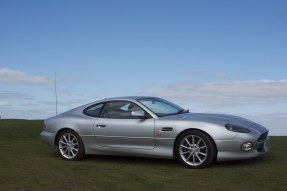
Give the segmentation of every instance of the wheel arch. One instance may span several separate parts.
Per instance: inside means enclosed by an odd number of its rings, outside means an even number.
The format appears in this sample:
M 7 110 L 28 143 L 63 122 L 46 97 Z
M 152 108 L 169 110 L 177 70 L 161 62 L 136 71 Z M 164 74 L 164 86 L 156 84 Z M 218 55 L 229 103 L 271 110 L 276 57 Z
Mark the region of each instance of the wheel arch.
M 78 135 L 80 137 L 78 133 L 71 128 L 67 127 L 63 127 L 65 128 L 61 128 L 57 133 L 55 137 L 54 144 L 56 148 L 57 146 L 57 141 L 61 133 L 67 130 L 71 130 L 72 131 Z
M 214 140 L 207 132 L 197 128 L 188 128 L 190 129 L 185 129 L 185 130 L 181 132 L 177 135 L 173 144 L 173 153 L 174 157 L 176 157 L 176 153 L 175 155 L 176 149 L 176 145 L 179 138 L 182 134 L 188 131 L 191 131 L 192 130 L 201 132 L 208 136 L 212 142 L 214 146 L 215 150 L 216 149 L 215 153 L 216 151 L 216 159 L 217 157 L 218 151 L 217 146 Z
M 66 127 L 59 129 L 59 130 L 56 134 L 55 138 L 55 142 L 54 143 L 56 148 L 58 152 L 61 156 L 63 159 L 68 160 L 80 160 L 84 158 L 85 156 L 85 146 L 83 141 L 82 140 L 81 136 L 73 129 L 68 127 Z M 58 146 L 58 142 L 59 138 L 62 134 L 67 133 L 64 131 L 68 131 L 66 132 L 73 134 L 74 138 L 75 136 L 78 142 L 78 149 L 76 154 L 72 154 L 74 155 L 73 158 L 68 158 L 61 152 L 59 147 Z M 72 142 L 74 140 L 73 138 Z

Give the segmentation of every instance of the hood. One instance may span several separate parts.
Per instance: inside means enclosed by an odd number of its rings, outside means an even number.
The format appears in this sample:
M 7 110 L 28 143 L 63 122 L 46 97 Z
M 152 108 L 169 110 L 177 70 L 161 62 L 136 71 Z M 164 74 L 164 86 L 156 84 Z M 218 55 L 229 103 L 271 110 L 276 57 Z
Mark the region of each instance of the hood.
M 229 123 L 242 126 L 245 127 L 249 127 L 253 125 L 255 123 L 245 118 L 244 118 L 236 116 L 223 114 L 216 114 L 198 113 L 184 113 L 182 114 L 170 116 L 165 117 L 165 118 L 183 120 L 197 121 L 204 122 L 219 123 L 224 125 L 228 123 Z

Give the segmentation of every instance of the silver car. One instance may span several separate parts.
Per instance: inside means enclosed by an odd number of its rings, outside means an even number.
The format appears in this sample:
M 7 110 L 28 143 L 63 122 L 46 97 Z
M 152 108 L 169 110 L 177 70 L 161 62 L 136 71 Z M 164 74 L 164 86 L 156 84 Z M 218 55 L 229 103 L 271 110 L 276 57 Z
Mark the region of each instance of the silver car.
M 41 135 L 42 141 L 57 149 L 61 157 L 66 160 L 80 160 L 87 154 L 114 155 L 165 158 L 172 159 L 176 158 L 185 166 L 189 168 L 203 168 L 212 164 L 215 160 L 219 161 L 236 160 L 256 157 L 267 152 L 269 144 L 268 129 L 252 121 L 239 117 L 229 115 L 213 114 L 192 113 L 170 102 L 160 98 L 154 97 L 144 97 L 126 97 L 107 99 L 91 103 L 71 110 L 51 118 L 44 120 L 45 128 Z

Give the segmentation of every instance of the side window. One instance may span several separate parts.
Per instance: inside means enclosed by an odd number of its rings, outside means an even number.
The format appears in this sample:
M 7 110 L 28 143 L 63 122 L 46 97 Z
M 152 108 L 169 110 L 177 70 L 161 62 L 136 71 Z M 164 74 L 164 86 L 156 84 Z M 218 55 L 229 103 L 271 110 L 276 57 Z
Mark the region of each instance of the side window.
M 120 119 L 135 119 L 135 117 L 132 117 L 131 114 L 132 111 L 139 111 L 139 110 L 144 112 L 142 108 L 141 108 L 137 105 L 131 102 L 127 101 L 113 101 L 111 102 L 107 102 L 104 107 L 101 117 L 107 118 Z
M 98 117 L 101 109 L 104 104 L 105 103 L 99 103 L 101 104 L 97 104 L 89 107 L 84 110 L 84 114 L 88 115 L 89 116 Z

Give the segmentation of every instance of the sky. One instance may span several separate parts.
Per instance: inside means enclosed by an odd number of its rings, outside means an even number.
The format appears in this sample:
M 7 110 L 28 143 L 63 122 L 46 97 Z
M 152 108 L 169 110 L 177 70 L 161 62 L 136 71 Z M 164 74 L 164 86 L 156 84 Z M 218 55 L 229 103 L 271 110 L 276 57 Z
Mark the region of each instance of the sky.
M 58 112 L 60 113 L 81 105 L 105 98 L 133 95 L 145 95 L 162 97 L 194 112 L 223 113 L 242 116 L 255 121 L 269 128 L 271 135 L 287 135 L 287 1 L 276 0 L 208 1 L 183 0 L 179 1 L 159 0 L 136 0 L 78 1 L 68 0 L 64 1 L 13 0 L 9 1 L 0 1 L 0 114 L 2 118 L 44 119 L 55 115 L 55 73 L 57 78 Z

